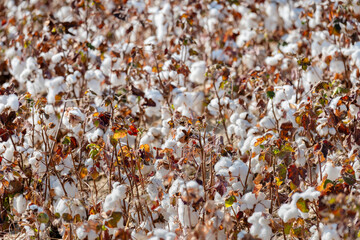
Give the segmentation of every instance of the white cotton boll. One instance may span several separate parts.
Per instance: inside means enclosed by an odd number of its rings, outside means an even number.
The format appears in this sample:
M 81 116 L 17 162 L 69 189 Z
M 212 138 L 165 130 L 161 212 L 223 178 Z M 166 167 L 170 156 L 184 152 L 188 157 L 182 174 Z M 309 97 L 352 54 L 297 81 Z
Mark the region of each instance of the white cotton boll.
M 7 96 L 7 100 L 6 107 L 10 107 L 12 110 L 17 111 L 19 107 L 19 101 L 17 95 L 13 94 L 11 94 Z
M 170 240 L 174 240 L 176 238 L 176 234 L 172 232 L 170 232 L 164 229 L 159 229 L 157 228 L 153 230 L 153 235 L 155 236 L 149 239 L 157 240 L 159 239 Z
M 63 53 L 60 53 L 56 54 L 51 57 L 51 61 L 56 64 L 60 62 L 62 59 L 62 57 L 65 55 Z
M 334 73 L 341 73 L 345 72 L 345 67 L 343 61 L 333 59 L 330 63 L 330 71 Z
M 299 199 L 302 198 L 305 200 L 313 201 L 318 199 L 320 195 L 320 192 L 316 190 L 312 187 L 309 187 L 305 192 L 300 193 L 296 193 L 292 196 L 292 200 L 290 204 L 284 204 L 279 208 L 278 213 L 279 217 L 285 222 L 287 222 L 291 219 L 296 219 L 299 217 L 301 217 L 305 219 L 308 218 L 308 213 L 303 212 L 298 209 L 296 204 Z
M 59 199 L 55 205 L 55 213 L 59 213 L 61 217 L 64 213 L 65 213 L 69 214 L 74 217 L 75 215 L 79 214 L 82 219 L 86 218 L 86 210 L 79 200 L 75 199 L 73 200 L 63 199 Z
M 3 157 L 8 160 L 11 161 L 12 161 L 12 159 L 14 155 L 14 151 L 15 151 L 12 145 L 11 147 L 6 149 L 7 150 L 3 153 Z
M 16 79 L 20 81 L 20 76 L 25 69 L 25 63 L 21 61 L 20 60 L 20 59 L 16 57 L 12 59 L 11 60 L 11 68 L 9 69 L 11 74 L 15 76 Z
M 149 195 L 151 200 L 153 201 L 157 198 L 158 194 L 158 189 L 156 185 L 154 184 L 148 184 L 146 188 L 146 190 Z
M 268 116 L 266 116 L 262 119 L 261 119 L 259 123 L 261 127 L 262 127 L 266 129 L 272 129 L 276 128 L 275 124 L 275 120 L 272 118 Z
M 122 185 L 117 186 L 113 189 L 111 194 L 112 194 L 117 198 L 120 200 L 122 200 L 126 198 L 127 187 L 128 186 L 124 184 Z
M 159 137 L 161 134 L 161 129 L 160 128 L 152 127 L 150 128 L 149 129 L 149 133 L 155 137 Z
M 48 88 L 48 92 L 47 99 L 48 103 L 54 103 L 55 101 L 55 96 L 60 92 L 64 92 L 66 91 L 64 81 L 64 77 L 60 76 L 59 76 L 45 82 L 46 87 Z
M 297 205 L 293 206 L 289 204 L 282 204 L 279 209 L 278 212 L 279 217 L 286 223 L 287 222 L 291 219 L 295 219 L 298 218 L 299 214 L 299 212 L 296 206 Z
M 236 122 L 239 118 L 239 114 L 235 112 L 235 113 L 232 114 L 230 118 L 230 122 L 234 124 L 235 122 L 236 124 Z
M 337 225 L 338 224 L 335 223 L 331 224 L 323 225 L 321 230 L 322 236 L 321 234 L 321 239 L 326 240 L 338 240 L 342 239 L 339 235 L 337 231 Z
M 336 131 L 334 127 L 332 127 L 328 129 L 329 133 L 329 134 L 334 135 L 336 134 Z
M 105 40 L 104 36 L 100 35 L 96 36 L 92 43 L 92 45 L 96 48 L 98 48 L 103 41 Z
M 83 225 L 79 227 L 76 229 L 76 234 L 79 239 L 82 240 L 86 238 L 88 234 Z
M 111 74 L 110 79 L 111 84 L 115 86 L 125 85 L 126 83 L 126 74 L 125 72 L 121 72 L 120 74 L 119 72 L 119 76 L 115 73 Z
M 162 146 L 163 149 L 169 148 L 170 149 L 176 150 L 177 148 L 177 141 L 171 139 L 167 139 L 163 145 Z
M 89 142 L 95 142 L 99 140 L 99 138 L 101 138 L 104 134 L 103 130 L 99 128 L 95 130 L 89 137 Z
M 216 173 L 217 171 L 217 173 L 224 169 L 228 171 L 229 167 L 233 164 L 231 160 L 231 158 L 227 157 L 221 157 L 217 163 L 215 164 L 214 169 Z
M 205 61 L 198 61 L 200 62 L 196 62 L 191 65 L 190 72 L 191 72 L 189 76 L 190 81 L 195 83 L 202 84 L 204 83 L 206 76 L 205 78 L 206 69 L 206 65 Z
M 353 116 L 357 116 L 357 115 L 359 112 L 360 108 L 353 104 L 350 104 L 349 109 L 350 114 Z
M 268 57 L 265 59 L 265 63 L 270 66 L 276 66 L 279 62 L 280 61 L 282 60 L 283 56 L 282 54 L 275 54 L 277 55 L 270 57 Z
M 111 211 L 115 211 L 119 209 L 120 205 L 117 200 L 114 196 L 115 195 L 110 194 L 106 196 L 103 206 L 103 211 L 106 212 Z
M 253 69 L 255 67 L 256 59 L 256 55 L 254 54 L 250 54 L 249 53 L 245 54 L 242 58 L 242 60 L 245 65 L 248 69 Z
M 191 207 L 187 205 L 185 205 L 181 199 L 178 199 L 178 214 L 180 223 L 185 227 L 193 227 L 197 224 L 199 219 L 199 215 L 197 211 L 193 211 L 195 210 Z
M 242 197 L 240 202 L 241 202 L 240 210 L 243 211 L 247 209 L 252 209 L 257 202 L 257 201 L 256 197 L 254 193 L 247 193 Z
M 326 174 L 328 175 L 327 178 L 328 179 L 332 181 L 333 181 L 341 177 L 341 173 L 342 167 L 340 166 L 332 166 L 334 165 L 330 162 L 328 162 L 323 166 L 322 167 L 322 175 L 325 176 Z M 319 174 L 318 182 L 320 182 L 321 184 L 322 179 L 320 179 L 320 175 Z
M 184 180 L 180 178 L 177 178 L 172 184 L 169 190 L 169 195 L 170 197 L 175 196 L 178 191 L 179 191 L 180 187 L 184 184 Z
M 140 145 L 150 144 L 154 139 L 155 138 L 151 135 L 146 134 L 141 138 L 140 143 Z
M 241 48 L 248 42 L 253 39 L 256 38 L 257 34 L 254 30 L 245 29 L 241 31 L 240 30 L 240 35 L 237 37 L 236 42 L 237 46 Z
M 24 194 L 20 194 L 16 196 L 15 196 L 13 200 L 13 206 L 17 213 L 21 214 L 25 212 L 26 211 L 27 203 L 27 202 L 24 196 L 22 195 Z
M 240 177 L 241 181 L 245 184 L 246 177 L 248 173 L 248 167 L 243 161 L 239 160 L 236 160 L 230 168 L 229 166 L 229 171 L 231 172 L 231 176 L 234 177 Z
M 320 125 L 316 127 L 316 131 L 318 132 L 320 136 L 327 136 L 329 132 L 329 130 L 328 126 L 324 125 Z
M 72 14 L 72 8 L 69 6 L 64 6 L 59 9 L 61 10 L 56 11 L 56 13 L 54 14 L 56 18 L 62 21 L 63 22 L 70 22 L 74 20 Z
M 232 124 L 227 127 L 227 132 L 229 136 L 233 136 L 231 135 L 235 134 L 235 129 L 237 128 L 236 125 Z
M 248 218 L 248 222 L 252 224 L 251 228 L 250 229 L 250 234 L 251 234 L 256 237 L 260 238 L 263 240 L 270 240 L 272 236 L 272 231 L 270 225 L 269 227 L 270 222 L 269 220 L 265 218 L 261 212 L 254 212 L 252 216 Z

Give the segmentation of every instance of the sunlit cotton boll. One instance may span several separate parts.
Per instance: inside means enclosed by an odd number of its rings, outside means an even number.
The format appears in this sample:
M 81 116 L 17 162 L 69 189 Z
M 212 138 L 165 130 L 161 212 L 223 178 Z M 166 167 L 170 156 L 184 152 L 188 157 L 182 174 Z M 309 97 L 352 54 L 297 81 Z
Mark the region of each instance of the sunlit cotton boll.
M 104 212 L 111 211 L 115 211 L 120 209 L 121 203 L 120 201 L 126 198 L 127 185 L 119 185 L 119 183 L 114 183 L 113 188 L 114 186 L 114 188 L 110 194 L 106 196 L 105 201 L 103 205 L 103 208 Z
M 250 233 L 254 236 L 259 238 L 263 240 L 270 240 L 272 235 L 272 231 L 270 225 L 269 227 L 270 222 L 269 220 L 265 218 L 261 212 L 254 212 L 252 216 L 248 218 L 248 222 L 252 224 L 251 228 L 250 229 Z
M 25 212 L 26 211 L 27 203 L 27 202 L 23 194 L 18 194 L 20 195 L 15 196 L 13 200 L 13 206 L 17 213 L 21 214 Z
M 196 62 L 191 65 L 190 72 L 191 72 L 189 76 L 190 81 L 195 83 L 202 84 L 204 83 L 206 76 L 205 78 L 206 69 L 206 65 L 205 61 L 198 61 L 200 62 Z

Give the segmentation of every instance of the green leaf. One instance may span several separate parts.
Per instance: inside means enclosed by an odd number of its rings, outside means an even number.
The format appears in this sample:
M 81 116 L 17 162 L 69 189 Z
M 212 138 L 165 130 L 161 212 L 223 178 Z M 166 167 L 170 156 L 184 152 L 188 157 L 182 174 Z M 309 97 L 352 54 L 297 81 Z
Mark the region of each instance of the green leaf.
M 277 170 L 279 174 L 279 178 L 282 182 L 283 181 L 286 179 L 287 172 L 287 169 L 285 165 L 284 164 L 280 164 L 280 166 L 279 164 Z
M 95 50 L 95 48 L 91 43 L 87 43 L 86 46 L 92 50 Z
M 273 91 L 267 91 L 267 93 L 266 93 L 268 98 L 273 99 L 275 95 L 275 92 Z
M 285 223 L 284 228 L 284 232 L 286 235 L 290 234 L 290 231 L 292 227 L 292 224 L 290 223 Z
M 40 213 L 37 218 L 37 220 L 41 223 L 47 224 L 49 221 L 49 216 L 45 213 Z
M 111 216 L 111 219 L 109 221 L 105 222 L 105 225 L 110 228 L 117 228 L 117 224 L 121 218 L 122 217 L 122 213 L 120 212 L 113 212 Z
M 225 200 L 225 207 L 227 207 L 227 208 L 232 206 L 235 201 L 236 203 L 236 199 L 235 196 L 231 195 L 233 196 L 231 196 Z
M 308 206 L 307 201 L 302 198 L 300 198 L 296 203 L 297 208 L 301 211 L 305 213 L 308 213 L 309 211 L 309 210 Z
M 62 144 L 67 145 L 69 145 L 71 142 L 71 140 L 69 136 L 66 136 L 63 141 Z

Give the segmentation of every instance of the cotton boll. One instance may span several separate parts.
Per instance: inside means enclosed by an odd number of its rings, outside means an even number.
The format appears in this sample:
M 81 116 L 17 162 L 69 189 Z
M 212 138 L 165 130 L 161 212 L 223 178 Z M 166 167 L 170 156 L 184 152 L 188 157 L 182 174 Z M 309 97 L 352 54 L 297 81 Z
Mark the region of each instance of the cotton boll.
M 178 214 L 179 220 L 182 226 L 187 227 L 193 227 L 197 224 L 199 219 L 199 215 L 197 211 L 194 211 L 194 210 L 191 206 L 185 205 L 183 201 L 180 199 L 178 199 Z
M 238 121 L 239 115 L 239 114 L 235 112 L 235 113 L 232 114 L 230 118 L 230 122 L 232 123 L 236 123 L 237 119 Z
M 301 217 L 305 219 L 308 218 L 308 213 L 303 212 L 298 209 L 296 204 L 299 199 L 302 198 L 305 200 L 313 201 L 318 199 L 320 195 L 320 192 L 316 190 L 312 187 L 310 187 L 304 192 L 300 193 L 296 193 L 292 196 L 292 200 L 290 204 L 282 204 L 279 209 L 278 212 L 279 217 L 285 222 L 287 222 L 292 219 L 296 219 L 299 217 Z
M 61 217 L 65 213 L 69 214 L 73 217 L 78 214 L 79 214 L 80 218 L 85 219 L 86 217 L 86 209 L 78 199 L 71 200 L 67 199 L 59 199 L 55 205 L 55 213 L 59 213 Z
M 250 233 L 254 236 L 262 239 L 263 240 L 270 240 L 272 236 L 272 231 L 270 225 L 269 227 L 270 222 L 269 220 L 265 218 L 261 212 L 254 212 L 252 216 L 248 218 L 248 222 L 252 224 L 251 228 L 250 229 Z
M 322 165 L 322 174 L 323 176 L 327 175 L 327 179 L 332 180 L 330 181 L 335 181 L 337 179 L 341 177 L 341 173 L 342 167 L 340 166 L 337 167 L 332 164 L 331 162 L 327 162 L 323 167 Z M 321 183 L 322 179 L 320 179 L 320 175 L 319 173 L 318 182 Z
M 333 59 L 330 63 L 330 71 L 334 73 L 341 73 L 345 72 L 345 67 L 343 61 Z
M 10 107 L 12 110 L 17 111 L 19 108 L 19 101 L 17 95 L 13 94 L 9 94 L 11 95 L 8 95 L 7 100 L 6 107 Z
M 272 118 L 268 116 L 266 116 L 262 119 L 261 119 L 259 123 L 261 127 L 262 127 L 266 129 L 272 129 L 276 128 L 275 124 L 275 120 Z
M 83 225 L 79 227 L 76 229 L 76 234 L 79 239 L 82 240 L 86 238 L 88 234 Z
M 127 186 L 125 185 L 119 185 L 115 183 L 114 184 L 112 192 L 108 195 L 107 195 L 104 202 L 103 207 L 104 212 L 111 211 L 119 211 L 121 207 L 121 200 L 125 199 L 126 197 Z
M 282 54 L 275 54 L 277 55 L 270 57 L 268 57 L 265 59 L 265 63 L 270 66 L 276 66 L 279 62 L 280 61 L 282 60 L 283 56 Z
M 232 163 L 231 158 L 225 157 L 221 157 L 219 161 L 215 164 L 214 169 L 217 174 L 218 174 L 222 171 L 220 170 L 225 170 L 225 173 L 228 172 L 229 167 L 233 164 Z M 228 174 L 229 173 L 225 174 L 228 175 Z
M 126 198 L 127 186 L 125 185 L 119 185 L 117 186 L 112 190 L 112 194 L 117 198 L 120 200 L 122 200 Z
M 149 239 L 156 240 L 160 239 L 169 240 L 174 240 L 176 238 L 176 234 L 172 232 L 170 232 L 164 229 L 159 229 L 157 228 L 153 230 L 151 234 L 150 232 L 148 235 L 152 235 L 154 236 Z
M 56 64 L 59 63 L 64 55 L 63 53 L 60 53 L 56 54 L 51 57 L 51 61 Z
M 27 202 L 23 194 L 18 194 L 20 195 L 15 196 L 13 200 L 13 206 L 17 213 L 21 214 L 25 212 L 26 211 L 27 203 Z
M 205 78 L 206 69 L 206 65 L 205 61 L 198 61 L 200 62 L 196 62 L 191 65 L 190 72 L 191 72 L 189 76 L 190 81 L 195 82 L 193 83 L 203 84 L 205 80 L 206 76 Z
M 100 139 L 99 138 L 103 136 L 104 134 L 103 130 L 102 130 L 99 128 L 95 130 L 92 134 L 90 132 L 89 134 L 88 141 L 91 142 L 96 142 Z

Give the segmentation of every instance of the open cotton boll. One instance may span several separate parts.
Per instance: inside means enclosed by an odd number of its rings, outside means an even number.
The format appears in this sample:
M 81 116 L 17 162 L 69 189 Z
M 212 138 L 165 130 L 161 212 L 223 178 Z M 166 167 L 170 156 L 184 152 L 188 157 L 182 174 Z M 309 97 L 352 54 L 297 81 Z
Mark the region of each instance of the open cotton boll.
M 341 73 L 345 72 L 345 67 L 343 61 L 333 59 L 330 63 L 330 71 L 334 73 Z
M 245 29 L 245 30 L 240 31 L 240 33 L 236 40 L 236 43 L 238 47 L 242 48 L 246 43 L 255 38 L 256 38 L 257 34 L 254 30 Z
M 225 176 L 229 176 L 229 167 L 231 167 L 233 163 L 232 164 L 231 158 L 227 157 L 221 157 L 217 163 L 215 164 L 214 168 L 215 172 L 219 175 Z
M 261 119 L 259 123 L 261 127 L 265 128 L 266 129 L 272 129 L 276 128 L 275 121 L 274 119 L 268 116 L 265 116 L 265 117 Z
M 320 192 L 316 190 L 312 187 L 310 187 L 304 192 L 300 193 L 296 193 L 292 196 L 292 200 L 290 204 L 282 204 L 279 209 L 278 212 L 279 217 L 286 223 L 287 222 L 292 219 L 297 219 L 298 217 L 307 218 L 308 218 L 308 213 L 303 212 L 298 209 L 296 204 L 299 199 L 302 198 L 306 200 L 312 201 L 317 200 L 320 195 Z
M 169 240 L 174 240 L 176 238 L 176 234 L 174 232 L 170 232 L 164 229 L 155 228 L 152 232 L 148 233 L 148 236 L 152 236 L 153 237 L 147 239 L 156 240 L 160 239 Z
M 21 214 L 25 212 L 27 207 L 27 202 L 23 194 L 18 194 L 20 195 L 15 196 L 13 200 L 13 206 L 17 213 Z
M 310 87 L 315 85 L 322 80 L 323 73 L 321 69 L 317 67 L 310 66 L 304 74 L 303 79 L 302 77 L 302 82 L 305 88 L 305 91 L 309 91 Z
M 61 52 L 61 53 L 56 54 L 51 57 L 51 61 L 56 64 L 60 62 L 61 61 L 63 56 L 64 56 L 64 53 Z
M 265 218 L 261 212 L 254 212 L 252 216 L 248 218 L 248 222 L 252 224 L 251 228 L 250 229 L 250 234 L 251 234 L 255 237 L 257 237 L 263 240 L 270 240 L 272 236 L 272 231 L 270 225 L 269 227 L 270 222 L 269 220 Z
M 99 128 L 97 129 L 92 133 L 88 133 L 87 136 L 88 134 L 88 141 L 91 142 L 97 142 L 99 139 L 100 138 L 104 135 L 104 133 L 102 129 Z
M 78 214 L 83 219 L 87 218 L 86 217 L 86 209 L 78 199 L 68 200 L 70 199 L 61 199 L 63 198 L 59 199 L 55 205 L 55 213 L 59 213 L 61 217 L 65 213 L 69 214 L 73 217 Z
M 81 240 L 85 239 L 88 235 L 88 232 L 85 230 L 84 225 L 82 225 L 76 229 L 76 236 Z
M 242 61 L 248 69 L 253 69 L 255 67 L 256 59 L 256 55 L 254 54 L 250 54 L 248 53 L 244 55 L 243 54 Z
M 206 70 L 206 65 L 205 61 L 198 61 L 200 62 L 196 62 L 191 65 L 190 72 L 191 72 L 189 76 L 190 81 L 195 83 L 202 84 L 203 84 L 206 78 L 205 76 Z
M 145 110 L 145 114 L 149 117 L 156 116 L 160 117 L 161 115 L 161 102 L 163 99 L 163 97 L 159 90 L 153 89 L 148 90 L 148 88 L 145 92 L 145 97 L 149 99 L 151 99 L 155 102 L 156 106 L 152 107 L 147 107 Z
M 199 185 L 196 181 L 192 180 L 185 184 L 181 185 L 179 190 L 183 198 L 183 199 L 187 199 L 187 201 L 195 201 L 195 202 L 202 197 L 204 197 L 204 191 L 203 186 Z
M 321 234 L 321 239 L 324 240 L 338 240 L 342 239 L 339 235 L 337 231 L 337 225 L 336 223 L 324 225 L 324 224 L 320 222 L 319 226 Z M 320 239 L 319 232 L 317 228 L 317 226 L 312 226 L 310 229 L 311 235 L 312 233 L 310 240 L 318 240 Z
M 189 227 L 194 227 L 198 223 L 199 217 L 199 213 L 192 208 L 191 206 L 185 205 L 183 201 L 180 199 L 178 199 L 178 217 L 181 224 L 183 226 L 188 228 Z
M 56 77 L 51 80 L 47 80 L 45 83 L 45 85 L 48 89 L 47 102 L 50 103 L 55 103 L 55 99 L 56 95 L 60 92 L 64 92 L 66 91 L 66 87 L 64 79 L 64 77 L 60 76 L 58 77 Z
M 122 205 L 121 200 L 125 199 L 126 197 L 127 186 L 125 185 L 117 185 L 112 191 L 109 195 L 106 196 L 103 206 L 103 210 L 104 212 L 113 211 L 118 211 L 120 210 Z
M 265 60 L 265 63 L 270 66 L 275 66 L 282 60 L 284 56 L 281 54 L 279 53 L 271 57 L 267 57 Z
M 322 165 L 322 176 L 323 176 L 327 175 L 327 179 L 333 181 L 341 177 L 341 173 L 342 167 L 340 166 L 333 166 L 333 162 L 332 164 L 329 160 L 323 167 Z M 320 174 L 318 174 L 318 183 L 321 183 L 322 181 L 322 179 L 320 179 Z

